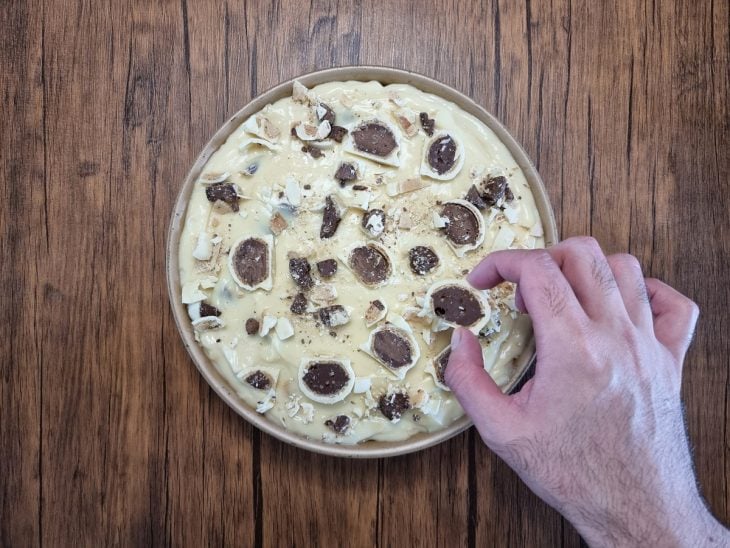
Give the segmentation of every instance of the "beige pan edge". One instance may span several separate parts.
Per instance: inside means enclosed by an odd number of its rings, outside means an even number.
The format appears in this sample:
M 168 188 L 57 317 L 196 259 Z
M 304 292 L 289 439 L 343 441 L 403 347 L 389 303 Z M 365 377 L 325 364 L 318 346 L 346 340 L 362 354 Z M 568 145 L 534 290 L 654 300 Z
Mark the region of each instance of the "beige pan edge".
M 404 70 L 374 66 L 347 66 L 311 72 L 279 84 L 252 100 L 224 124 L 208 142 L 188 173 L 175 204 L 171 219 L 166 250 L 168 291 L 174 318 L 186 349 L 201 374 L 220 397 L 241 416 L 258 428 L 280 440 L 294 446 L 325 455 L 353 458 L 377 458 L 397 456 L 421 450 L 438 444 L 464 431 L 472 424 L 466 415 L 439 432 L 418 434 L 406 440 L 395 442 L 368 441 L 355 445 L 328 444 L 296 435 L 277 425 L 245 404 L 230 387 L 195 340 L 185 307 L 181 302 L 178 258 L 177 253 L 187 205 L 195 182 L 208 159 L 243 121 L 266 105 L 291 94 L 291 86 L 295 79 L 310 87 L 329 81 L 378 81 L 385 85 L 393 83 L 410 84 L 425 92 L 434 94 L 454 103 L 487 125 L 507 147 L 518 164 L 530 186 L 543 224 L 546 245 L 553 245 L 558 239 L 554 216 L 543 184 L 534 166 L 524 151 L 499 121 L 468 97 L 444 84 L 425 76 Z M 531 340 L 517 361 L 517 372 L 505 389 L 510 392 L 520 381 L 534 360 L 534 340 Z

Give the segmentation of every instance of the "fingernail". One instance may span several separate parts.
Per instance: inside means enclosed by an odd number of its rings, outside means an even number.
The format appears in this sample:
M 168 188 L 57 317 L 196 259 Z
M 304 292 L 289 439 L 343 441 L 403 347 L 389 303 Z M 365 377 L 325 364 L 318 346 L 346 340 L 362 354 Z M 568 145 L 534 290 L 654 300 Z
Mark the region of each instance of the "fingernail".
M 456 350 L 458 346 L 461 342 L 462 336 L 462 330 L 461 328 L 457 328 L 453 330 L 451 340 L 451 349 L 452 351 Z

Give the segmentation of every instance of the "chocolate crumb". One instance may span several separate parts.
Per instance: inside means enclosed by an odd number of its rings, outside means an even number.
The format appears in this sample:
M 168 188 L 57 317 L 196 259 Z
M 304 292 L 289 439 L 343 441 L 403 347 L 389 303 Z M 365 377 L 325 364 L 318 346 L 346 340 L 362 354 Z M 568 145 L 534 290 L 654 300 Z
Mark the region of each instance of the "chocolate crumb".
M 337 271 L 338 265 L 336 259 L 326 259 L 316 263 L 317 269 L 321 277 L 328 278 L 332 277 Z
M 260 324 L 258 320 L 254 318 L 248 318 L 245 323 L 245 329 L 248 335 L 254 335 L 259 332 Z
M 409 250 L 409 261 L 411 269 L 415 274 L 421 275 L 425 275 L 438 266 L 439 262 L 439 258 L 432 248 L 425 246 L 416 246 Z
M 329 335 L 334 338 L 336 338 L 337 335 L 336 331 L 332 330 L 330 332 L 329 330 Z
M 357 180 L 357 175 L 356 170 L 353 164 L 349 163 L 342 163 L 338 168 L 334 176 L 334 178 L 342 183 L 346 181 Z
M 305 190 L 310 190 L 312 188 L 311 185 L 312 184 L 307 184 L 303 185 L 303 187 Z
M 364 191 L 368 190 L 368 187 L 363 185 L 353 185 L 352 188 L 355 191 Z
M 324 156 L 324 154 L 321 149 L 315 146 L 310 144 L 305 144 L 307 145 L 302 146 L 301 151 L 305 153 L 310 155 L 312 158 L 316 159 L 320 158 Z
M 478 209 L 481 210 L 487 209 L 488 205 L 482 197 L 475 185 L 471 185 L 464 199 L 473 205 Z
M 401 418 L 402 414 L 410 408 L 410 403 L 408 395 L 400 392 L 396 392 L 389 395 L 384 395 L 379 398 L 379 408 L 382 414 L 391 421 L 396 421 Z
M 328 419 L 324 424 L 333 430 L 337 434 L 344 434 L 350 426 L 351 420 L 349 416 L 345 415 L 338 415 L 334 420 Z
M 505 202 L 509 202 L 514 200 L 514 194 L 508 184 L 505 189 Z
M 256 389 L 261 390 L 267 390 L 272 386 L 271 378 L 266 374 L 259 370 L 257 370 L 246 377 L 245 380 L 249 385 Z
M 433 136 L 435 125 L 435 120 L 428 117 L 428 114 L 425 112 L 421 112 L 419 115 L 419 119 L 422 127 L 424 131 L 429 137 Z
M 338 143 L 341 143 L 344 139 L 348 132 L 348 130 L 341 126 L 332 125 L 328 137 Z
M 314 281 L 311 275 L 311 266 L 306 258 L 291 258 L 289 261 L 289 270 L 292 278 L 297 286 L 305 290 L 309 289 L 314 285 Z
M 239 206 L 238 202 L 239 200 L 235 186 L 229 183 L 216 183 L 206 187 L 206 196 L 209 202 L 215 202 L 219 200 L 229 205 L 234 212 L 239 211 Z
M 356 148 L 361 151 L 367 153 L 382 157 L 386 157 L 398 147 L 395 137 L 389 128 L 382 124 L 377 122 L 369 122 L 363 124 L 353 131 L 352 135 Z
M 204 302 L 201 302 L 199 312 L 201 317 L 214 316 L 221 316 L 221 311 L 214 306 L 208 304 Z
M 320 233 L 320 239 L 331 238 L 335 233 L 341 220 L 340 211 L 331 196 L 327 196 L 325 200 L 325 207 L 323 213 L 323 218 Z
M 294 314 L 298 315 L 302 315 L 306 311 L 307 305 L 307 300 L 303 292 L 301 292 L 296 294 L 294 298 L 290 307 L 290 311 Z

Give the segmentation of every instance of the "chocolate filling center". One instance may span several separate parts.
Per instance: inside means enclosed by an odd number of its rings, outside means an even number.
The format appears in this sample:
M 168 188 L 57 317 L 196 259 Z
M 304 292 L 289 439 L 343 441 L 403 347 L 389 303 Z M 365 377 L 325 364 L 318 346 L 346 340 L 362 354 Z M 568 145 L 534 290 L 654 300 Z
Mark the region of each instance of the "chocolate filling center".
M 439 138 L 431 144 L 428 154 L 428 160 L 429 164 L 434 171 L 441 175 L 452 169 L 455 163 L 456 155 L 456 144 L 452 137 L 447 135 Z
M 352 132 L 352 136 L 354 140 L 356 148 L 367 153 L 383 157 L 387 156 L 397 147 L 397 143 L 393 134 L 390 129 L 383 125 L 375 122 L 371 122 L 362 125 Z
M 409 261 L 411 269 L 415 274 L 424 275 L 431 271 L 440 263 L 437 255 L 430 247 L 422 246 L 416 246 L 409 250 Z
M 239 279 L 245 284 L 249 286 L 253 286 L 262 282 L 267 278 L 268 272 L 268 244 L 256 238 L 249 238 L 240 243 L 234 252 L 232 263 L 235 272 Z
M 389 395 L 382 395 L 379 401 L 379 408 L 383 415 L 390 420 L 396 420 L 400 418 L 404 412 L 410 408 L 409 395 L 397 392 Z
M 314 362 L 309 365 L 307 370 L 303 377 L 304 383 L 315 393 L 323 395 L 330 395 L 335 394 L 341 390 L 349 382 L 350 378 L 348 373 L 340 363 L 331 361 L 324 361 L 320 362 Z
M 270 388 L 272 383 L 270 377 L 261 371 L 257 370 L 246 377 L 245 381 L 254 388 L 261 390 L 266 390 Z
M 410 364 L 412 359 L 411 345 L 408 340 L 391 330 L 387 329 L 383 329 L 373 335 L 372 344 L 372 349 L 375 355 L 382 361 L 390 367 L 396 369 Z
M 363 284 L 370 285 L 374 285 L 384 281 L 390 276 L 390 263 L 387 257 L 379 250 L 371 245 L 354 248 L 349 259 L 350 267 Z
M 446 286 L 435 291 L 431 297 L 435 314 L 441 318 L 449 322 L 455 323 L 461 326 L 470 326 L 477 322 L 483 315 L 482 307 L 477 297 L 468 290 L 457 286 Z
M 473 212 L 463 205 L 451 203 L 447 203 L 442 209 L 441 216 L 448 218 L 448 224 L 443 230 L 447 238 L 457 245 L 473 245 L 477 241 L 479 233 L 479 223 Z

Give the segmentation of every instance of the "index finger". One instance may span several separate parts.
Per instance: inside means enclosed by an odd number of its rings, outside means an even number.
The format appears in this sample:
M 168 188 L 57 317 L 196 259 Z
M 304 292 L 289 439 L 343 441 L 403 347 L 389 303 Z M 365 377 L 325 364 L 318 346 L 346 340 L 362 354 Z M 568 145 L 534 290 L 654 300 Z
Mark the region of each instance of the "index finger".
M 578 301 L 572 288 L 559 267 L 547 250 L 505 250 L 491 253 L 476 266 L 467 277 L 467 281 L 477 289 L 488 289 L 504 281 L 509 281 L 517 284 L 526 309 L 533 320 L 536 336 L 564 333 L 565 324 L 585 323 L 589 319 Z

